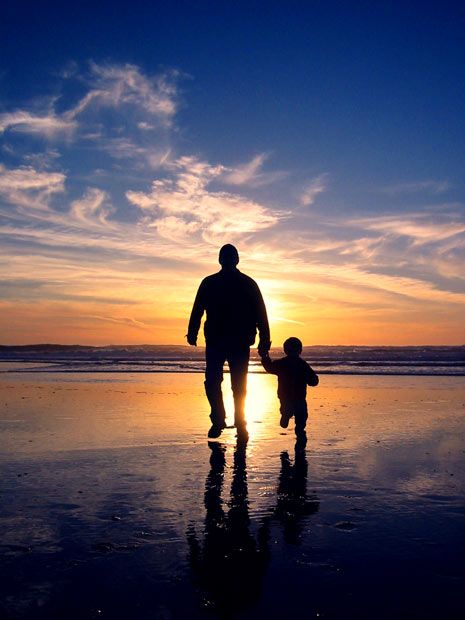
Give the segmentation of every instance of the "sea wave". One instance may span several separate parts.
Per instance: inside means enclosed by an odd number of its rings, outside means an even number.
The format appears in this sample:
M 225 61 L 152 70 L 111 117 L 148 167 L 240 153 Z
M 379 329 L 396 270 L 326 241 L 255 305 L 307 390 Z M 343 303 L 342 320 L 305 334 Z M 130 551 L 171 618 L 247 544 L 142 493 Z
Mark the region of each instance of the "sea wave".
M 13 347 L 0 346 L 0 372 L 33 373 L 201 373 L 205 370 L 204 349 L 179 346 L 159 345 L 116 346 L 96 347 L 53 345 L 30 345 Z M 417 347 L 305 346 L 303 356 L 319 374 L 384 375 L 420 375 L 465 376 L 465 346 Z M 254 349 L 251 356 L 250 371 L 254 373 L 264 372 Z M 271 357 L 282 356 L 282 350 L 272 349 Z

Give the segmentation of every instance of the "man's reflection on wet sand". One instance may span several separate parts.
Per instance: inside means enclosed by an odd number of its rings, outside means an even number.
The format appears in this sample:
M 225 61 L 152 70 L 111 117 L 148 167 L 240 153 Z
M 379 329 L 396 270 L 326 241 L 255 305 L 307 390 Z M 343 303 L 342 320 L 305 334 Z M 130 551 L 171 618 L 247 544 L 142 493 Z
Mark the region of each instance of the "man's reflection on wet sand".
M 206 513 L 203 548 L 198 539 L 193 527 L 189 528 L 188 535 L 190 562 L 196 584 L 204 593 L 204 606 L 212 608 L 223 616 L 228 616 L 247 607 L 259 598 L 262 580 L 269 559 L 268 544 L 268 529 L 266 521 L 261 523 L 256 538 L 250 531 L 246 461 L 247 438 L 238 438 L 234 454 L 233 477 L 226 511 L 221 497 L 223 484 L 225 464 L 225 448 L 221 443 L 209 442 L 211 453 L 210 462 L 211 468 L 206 480 L 205 489 L 205 501 Z
M 319 502 L 316 497 L 307 495 L 307 483 L 308 467 L 305 451 L 296 445 L 294 464 L 290 461 L 288 452 L 281 452 L 281 465 L 275 506 L 271 505 L 266 516 L 261 521 L 256 536 L 250 532 L 250 525 L 246 460 L 247 438 L 238 438 L 234 453 L 233 474 L 229 498 L 225 509 L 222 494 L 226 460 L 225 455 L 226 447 L 219 442 L 209 442 L 211 467 L 206 480 L 204 497 L 206 512 L 203 547 L 192 524 L 188 531 L 189 557 L 195 584 L 204 595 L 203 604 L 226 617 L 247 608 L 259 599 L 263 580 L 270 558 L 269 548 L 270 526 L 275 520 L 282 526 L 285 542 L 299 545 L 305 517 L 319 511 Z

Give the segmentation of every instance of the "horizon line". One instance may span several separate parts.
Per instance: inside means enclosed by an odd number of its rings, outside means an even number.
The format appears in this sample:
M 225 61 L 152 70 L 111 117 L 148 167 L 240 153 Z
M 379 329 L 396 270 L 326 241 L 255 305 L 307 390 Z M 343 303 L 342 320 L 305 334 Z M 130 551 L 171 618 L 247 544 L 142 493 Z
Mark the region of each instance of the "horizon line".
M 44 342 L 42 343 L 14 344 L 0 344 L 0 348 L 14 348 L 37 347 L 76 347 L 95 348 L 118 347 L 178 347 L 189 348 L 194 350 L 204 348 L 205 345 L 192 346 L 188 344 L 164 344 L 152 343 L 130 344 L 119 343 L 101 344 L 82 344 L 76 343 L 68 344 L 60 343 Z M 368 344 L 319 344 L 302 345 L 305 347 L 380 347 L 391 347 L 408 348 L 427 347 L 431 348 L 446 347 L 457 347 L 455 348 L 465 347 L 465 343 L 459 344 Z M 282 344 L 269 348 L 272 349 L 282 348 Z M 259 347 L 255 344 L 250 347 L 252 349 Z

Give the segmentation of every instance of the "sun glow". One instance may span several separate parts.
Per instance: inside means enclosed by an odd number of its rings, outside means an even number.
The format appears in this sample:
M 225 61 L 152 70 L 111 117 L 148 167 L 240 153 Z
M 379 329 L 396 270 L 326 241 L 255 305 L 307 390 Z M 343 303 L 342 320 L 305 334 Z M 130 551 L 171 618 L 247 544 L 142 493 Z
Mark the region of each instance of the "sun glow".
M 276 410 L 276 415 L 278 415 L 279 402 L 276 395 L 277 384 L 274 377 L 270 377 L 262 374 L 253 373 L 249 373 L 248 377 L 247 392 L 245 411 L 248 431 L 250 436 L 255 435 L 258 427 L 264 420 L 265 415 L 272 410 Z M 234 425 L 234 404 L 231 390 L 228 384 L 228 379 L 226 378 L 223 387 L 224 400 L 227 413 L 227 425 Z

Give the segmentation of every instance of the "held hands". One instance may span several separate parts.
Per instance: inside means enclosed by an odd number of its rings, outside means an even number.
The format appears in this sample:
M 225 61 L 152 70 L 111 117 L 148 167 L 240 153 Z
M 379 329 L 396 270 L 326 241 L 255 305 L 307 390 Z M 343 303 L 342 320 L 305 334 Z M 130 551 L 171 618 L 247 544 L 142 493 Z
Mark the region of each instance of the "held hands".
M 265 358 L 269 357 L 269 350 L 271 346 L 271 341 L 265 342 L 260 341 L 258 345 L 258 353 L 261 358 Z
M 187 334 L 186 336 L 188 344 L 192 346 L 197 346 L 197 336 L 192 334 Z

